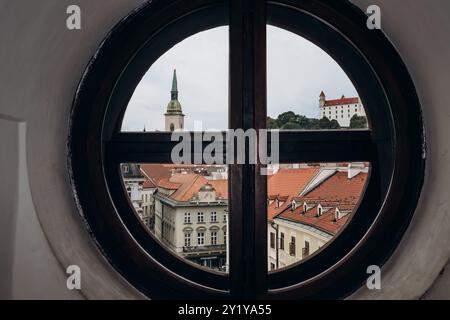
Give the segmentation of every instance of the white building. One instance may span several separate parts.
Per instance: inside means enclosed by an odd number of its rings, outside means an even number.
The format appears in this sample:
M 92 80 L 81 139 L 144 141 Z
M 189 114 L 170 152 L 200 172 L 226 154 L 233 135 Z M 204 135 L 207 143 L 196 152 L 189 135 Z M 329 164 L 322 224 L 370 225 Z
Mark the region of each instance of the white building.
M 220 270 L 226 270 L 227 244 L 228 187 L 227 180 L 209 180 L 198 174 L 174 174 L 170 178 L 159 181 L 157 191 L 154 195 L 155 201 L 155 236 L 168 248 L 185 258 L 203 266 Z
M 327 117 L 330 120 L 336 120 L 341 127 L 350 127 L 350 120 L 354 115 L 366 117 L 364 107 L 359 97 L 355 97 L 347 98 L 343 95 L 340 99 L 326 100 L 326 96 L 322 90 L 319 97 L 319 110 L 320 108 L 319 118 Z
M 143 211 L 142 207 L 143 201 L 142 195 L 143 185 L 146 179 L 142 174 L 140 169 L 140 165 L 126 163 L 121 165 L 121 170 L 125 188 L 129 198 L 132 204 L 134 209 L 141 219 L 144 217 L 142 215 Z

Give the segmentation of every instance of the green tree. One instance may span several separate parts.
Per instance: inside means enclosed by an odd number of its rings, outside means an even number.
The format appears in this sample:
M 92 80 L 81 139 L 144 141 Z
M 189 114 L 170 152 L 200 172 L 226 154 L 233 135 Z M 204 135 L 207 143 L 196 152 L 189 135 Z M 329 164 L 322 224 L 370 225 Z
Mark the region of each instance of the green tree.
M 308 120 L 308 128 L 306 129 L 312 130 L 316 130 L 320 129 L 320 120 L 315 118 L 311 118 L 309 119 Z
M 340 129 L 341 128 L 337 120 L 332 120 L 330 121 L 326 116 L 321 119 L 313 118 L 309 118 L 303 115 L 298 115 L 291 111 L 289 111 L 280 114 L 276 119 L 267 116 L 267 129 L 277 129 L 292 130 L 296 129 L 311 130 Z
M 278 121 L 278 125 L 281 127 L 289 122 L 296 122 L 295 120 L 296 118 L 296 114 L 293 112 L 292 111 L 288 111 L 280 114 L 277 119 Z
M 329 129 L 339 129 L 341 128 L 337 120 L 334 119 L 330 121 L 330 125 Z
M 291 122 L 293 121 L 289 122 L 288 122 L 284 124 L 281 128 L 283 130 L 288 130 L 299 129 L 303 129 L 299 123 L 295 122 Z
M 330 129 L 331 125 L 331 121 L 326 117 L 324 117 L 319 120 L 319 129 Z
M 296 115 L 295 120 L 295 122 L 299 124 L 302 130 L 303 129 L 309 129 L 310 125 L 310 118 L 309 120 L 306 116 L 300 115 Z
M 358 116 L 355 114 L 350 120 L 350 127 L 348 128 L 354 129 L 363 128 L 367 128 L 367 118 L 363 116 Z
M 267 117 L 267 129 L 279 129 L 279 125 L 277 119 L 274 119 L 270 117 Z

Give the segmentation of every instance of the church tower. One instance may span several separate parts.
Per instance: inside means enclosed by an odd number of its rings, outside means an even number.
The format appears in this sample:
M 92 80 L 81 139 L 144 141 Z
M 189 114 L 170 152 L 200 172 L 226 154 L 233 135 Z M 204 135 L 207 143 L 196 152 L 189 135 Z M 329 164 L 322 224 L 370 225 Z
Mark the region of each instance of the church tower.
M 184 130 L 184 115 L 182 112 L 181 104 L 178 100 L 178 96 L 177 81 L 176 70 L 174 70 L 173 77 L 171 93 L 171 100 L 167 106 L 167 110 L 165 114 L 165 131 L 169 131 L 172 132 L 176 130 Z

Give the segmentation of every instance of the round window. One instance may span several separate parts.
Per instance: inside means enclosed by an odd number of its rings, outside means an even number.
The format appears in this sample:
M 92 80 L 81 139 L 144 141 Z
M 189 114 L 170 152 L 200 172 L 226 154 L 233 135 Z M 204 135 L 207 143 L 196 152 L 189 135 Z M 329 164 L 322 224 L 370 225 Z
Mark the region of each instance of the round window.
M 69 142 L 69 165 L 79 209 L 94 239 L 111 265 L 133 285 L 151 298 L 167 299 L 270 298 L 341 298 L 356 290 L 366 279 L 368 265 L 383 265 L 397 245 L 413 214 L 421 189 L 424 166 L 424 139 L 420 107 L 413 84 L 401 59 L 380 30 L 368 30 L 364 13 L 349 3 L 322 1 L 201 1 L 153 1 L 135 10 L 114 28 L 99 48 L 82 78 L 74 101 Z M 275 130 L 279 159 L 276 164 L 238 162 L 224 147 L 223 162 L 211 164 L 201 156 L 209 146 L 204 140 L 199 146 L 194 139 L 200 132 L 191 124 L 179 99 L 181 76 L 170 72 L 171 85 L 159 128 L 130 115 L 130 101 L 135 100 L 142 79 L 156 74 L 157 66 L 166 53 L 184 40 L 207 30 L 216 30 L 218 37 L 225 35 L 228 65 L 228 106 L 208 111 L 206 106 L 193 111 L 219 125 L 228 117 L 228 125 L 221 131 L 209 132 L 208 136 L 222 136 L 226 144 L 228 130 Z M 327 98 L 323 92 L 317 98 L 317 116 L 308 115 L 306 111 L 273 109 L 272 95 L 283 96 L 283 87 L 275 94 L 266 88 L 275 72 L 267 64 L 267 47 L 271 58 L 271 33 L 277 40 L 288 34 L 307 41 L 313 55 L 323 50 L 340 69 L 355 96 Z M 181 131 L 192 139 L 191 165 L 173 163 L 172 153 L 178 142 L 172 137 Z M 214 51 L 210 42 L 199 44 L 192 45 L 203 53 Z M 274 151 L 271 134 L 261 149 Z M 211 80 L 203 82 L 202 95 L 209 90 Z M 305 52 L 297 52 L 294 59 L 307 59 Z M 295 81 L 295 74 L 285 74 L 286 81 Z M 225 64 L 216 53 L 218 65 Z M 137 123 L 138 129 L 126 130 Z

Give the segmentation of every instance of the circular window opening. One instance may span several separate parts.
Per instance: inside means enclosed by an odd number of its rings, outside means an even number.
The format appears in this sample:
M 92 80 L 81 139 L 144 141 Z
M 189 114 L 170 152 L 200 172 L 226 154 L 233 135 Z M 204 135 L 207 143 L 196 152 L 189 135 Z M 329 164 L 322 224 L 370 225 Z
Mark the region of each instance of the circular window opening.
M 117 26 L 101 46 L 84 75 L 75 99 L 71 121 L 70 166 L 80 210 L 98 244 L 113 266 L 136 287 L 152 298 L 323 298 L 342 297 L 356 289 L 365 280 L 367 267 L 374 264 L 382 266 L 396 246 L 411 218 L 420 192 L 424 167 L 422 126 L 420 108 L 413 85 L 401 60 L 381 32 L 365 29 L 365 15 L 349 4 L 335 5 L 317 0 L 312 3 L 276 1 L 266 5 L 243 1 L 205 1 L 194 3 L 150 3 L 135 11 Z M 341 69 L 352 89 L 340 96 L 326 88 L 316 93 L 314 111 L 272 108 L 276 103 L 271 102 L 271 81 L 275 82 L 270 62 L 271 48 L 270 35 L 274 32 L 283 32 L 316 45 Z M 224 136 L 226 129 L 279 129 L 279 160 L 266 166 L 268 175 L 260 175 L 261 164 L 185 165 L 172 163 L 171 152 L 176 145 L 170 133 L 184 131 L 195 137 L 196 132 L 207 131 L 216 126 L 215 132 Z M 186 61 L 165 63 L 158 74 L 158 64 L 190 39 L 224 29 L 231 42 L 218 40 L 229 52 L 229 73 L 216 78 L 230 85 L 216 92 L 211 79 L 196 84 L 194 80 L 202 77 L 198 68 L 185 74 L 175 64 L 189 65 Z M 166 100 L 147 105 L 144 97 L 159 90 L 142 90 L 147 80 L 164 92 Z M 214 72 L 214 67 L 225 68 L 228 63 L 228 51 L 215 56 L 217 64 L 200 70 Z M 202 54 L 214 52 L 214 48 L 203 51 L 198 43 L 193 49 L 201 50 L 196 63 L 208 63 Z M 196 90 L 200 105 L 180 103 L 182 96 L 188 101 Z M 262 97 L 266 96 L 266 67 L 268 72 L 268 105 Z M 286 82 L 295 79 L 294 64 Z M 189 120 L 186 107 L 198 113 Z M 297 51 L 298 59 L 306 60 L 305 51 Z M 203 153 L 208 144 L 202 143 L 199 152 Z M 284 90 L 295 96 L 288 84 Z M 268 67 L 265 58 L 266 47 L 269 54 Z M 148 108 L 157 107 L 158 115 Z M 253 25 L 245 29 L 242 22 Z M 312 82 L 317 75 L 310 72 Z M 243 39 L 252 39 L 250 46 Z M 275 97 L 287 96 L 276 92 Z

